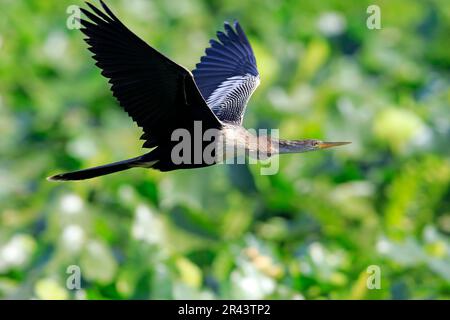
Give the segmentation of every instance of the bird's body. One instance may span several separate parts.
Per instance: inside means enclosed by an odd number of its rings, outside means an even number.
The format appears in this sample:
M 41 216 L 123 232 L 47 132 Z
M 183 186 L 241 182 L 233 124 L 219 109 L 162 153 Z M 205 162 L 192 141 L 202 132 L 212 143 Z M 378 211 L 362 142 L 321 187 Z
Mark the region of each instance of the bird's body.
M 220 136 L 216 148 L 217 152 L 216 159 L 216 163 L 222 163 L 237 157 L 247 156 L 256 159 L 264 159 L 278 153 L 276 144 L 265 136 L 258 136 L 248 131 L 244 127 L 232 124 L 224 124 L 224 126 L 220 131 Z
M 152 168 L 162 171 L 205 167 L 242 155 L 263 159 L 279 153 L 304 152 L 340 145 L 345 143 L 324 143 L 318 140 L 280 140 L 267 136 L 253 134 L 241 126 L 248 101 L 259 84 L 260 80 L 253 51 L 247 38 L 239 23 L 235 22 L 233 26 L 228 23 L 224 24 L 225 32 L 217 32 L 218 40 L 211 40 L 205 54 L 192 73 L 174 62 L 147 44 L 127 28 L 101 0 L 104 12 L 87 2 L 92 11 L 80 9 L 91 20 L 80 19 L 86 39 L 98 67 L 102 69 L 102 75 L 108 78 L 114 96 L 129 115 L 143 129 L 144 133 L 141 138 L 145 141 L 143 147 L 152 149 L 150 152 L 138 157 L 101 166 L 52 176 L 49 180 L 82 180 L 136 167 Z M 189 136 L 189 142 L 183 141 Z

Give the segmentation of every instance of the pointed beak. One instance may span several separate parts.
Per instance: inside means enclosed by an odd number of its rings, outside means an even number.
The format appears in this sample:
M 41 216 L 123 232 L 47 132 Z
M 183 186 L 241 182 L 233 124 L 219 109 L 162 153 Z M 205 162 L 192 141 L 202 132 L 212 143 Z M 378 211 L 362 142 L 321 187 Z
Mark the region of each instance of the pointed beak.
M 323 149 L 330 148 L 343 145 L 349 144 L 352 142 L 321 142 L 318 146 L 319 149 Z

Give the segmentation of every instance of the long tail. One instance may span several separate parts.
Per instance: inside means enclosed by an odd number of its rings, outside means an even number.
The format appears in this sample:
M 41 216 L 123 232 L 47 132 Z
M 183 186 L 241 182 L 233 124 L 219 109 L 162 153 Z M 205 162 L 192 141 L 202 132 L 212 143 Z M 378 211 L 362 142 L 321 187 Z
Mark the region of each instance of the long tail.
M 133 158 L 100 166 L 95 167 L 72 172 L 64 173 L 55 175 L 47 178 L 47 180 L 52 181 L 60 181 L 81 180 L 88 179 L 109 174 L 129 169 L 135 167 L 151 167 L 154 163 L 142 160 L 143 156 L 139 157 Z

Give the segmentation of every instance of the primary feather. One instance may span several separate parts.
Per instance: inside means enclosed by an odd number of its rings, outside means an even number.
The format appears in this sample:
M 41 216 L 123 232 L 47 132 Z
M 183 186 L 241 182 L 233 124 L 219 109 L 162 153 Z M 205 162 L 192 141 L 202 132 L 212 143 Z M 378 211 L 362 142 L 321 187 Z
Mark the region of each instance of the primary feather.
M 243 30 L 237 21 L 234 21 L 234 28 L 226 21 L 224 25 L 225 32 L 220 31 L 216 33 L 219 41 L 212 39 L 210 42 L 211 47 L 206 49 L 205 54 L 197 65 L 193 73 L 195 81 L 203 96 L 209 106 L 221 121 L 241 125 L 248 101 L 260 82 L 255 57 L 251 46 Z
M 220 128 L 221 124 L 208 107 L 197 88 L 191 73 L 183 67 L 177 64 L 150 46 L 128 29 L 111 11 L 101 0 L 104 12 L 87 2 L 93 12 L 80 8 L 89 20 L 81 19 L 82 31 L 87 36 L 85 40 L 88 44 L 98 67 L 102 70 L 102 75 L 108 78 L 114 96 L 123 108 L 144 131 L 142 138 L 146 140 L 144 147 L 154 147 L 168 142 L 174 129 L 181 128 L 189 128 L 195 120 L 202 121 L 205 128 Z

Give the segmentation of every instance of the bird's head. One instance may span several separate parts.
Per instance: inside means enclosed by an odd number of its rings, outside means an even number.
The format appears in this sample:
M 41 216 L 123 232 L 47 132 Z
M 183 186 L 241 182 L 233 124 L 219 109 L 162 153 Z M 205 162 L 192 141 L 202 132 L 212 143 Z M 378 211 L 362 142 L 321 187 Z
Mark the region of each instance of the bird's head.
M 302 140 L 279 140 L 279 154 L 286 153 L 296 153 L 312 151 L 320 150 L 334 147 L 349 144 L 352 142 L 325 142 L 320 140 L 314 139 L 306 139 Z

